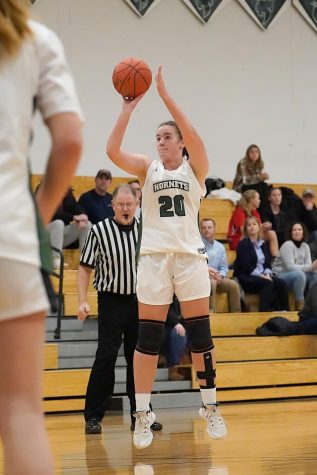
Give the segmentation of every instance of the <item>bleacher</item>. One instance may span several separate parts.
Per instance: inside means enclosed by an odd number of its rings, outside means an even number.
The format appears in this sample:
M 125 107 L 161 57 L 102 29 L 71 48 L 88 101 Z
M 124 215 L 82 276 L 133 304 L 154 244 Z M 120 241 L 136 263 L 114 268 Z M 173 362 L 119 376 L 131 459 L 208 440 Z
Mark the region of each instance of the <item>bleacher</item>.
M 252 400 L 317 396 L 317 337 L 308 335 L 281 337 L 255 337 L 255 329 L 276 313 L 261 313 L 253 312 L 237 314 L 224 313 L 228 311 L 227 300 L 220 295 L 217 299 L 217 313 L 211 314 L 211 327 L 217 354 L 217 384 L 219 401 L 248 401 Z M 45 349 L 44 395 L 44 408 L 46 412 L 83 410 L 87 383 L 97 344 L 97 318 L 91 318 L 86 322 L 81 322 L 76 319 L 77 305 L 76 277 L 79 259 L 79 250 L 72 249 L 64 251 L 65 260 L 69 266 L 64 272 L 63 294 L 64 298 L 64 316 L 62 320 L 61 340 L 55 340 L 53 331 L 56 324 L 56 317 L 52 316 L 47 319 L 47 342 Z M 168 381 L 168 372 L 166 368 L 158 368 L 154 389 L 155 407 L 172 407 L 176 392 L 177 405 L 189 405 L 198 394 L 198 388 L 194 372 L 189 364 L 191 375 L 186 381 Z M 229 221 L 234 205 L 227 200 L 205 199 L 201 203 L 200 217 L 211 217 L 217 222 L 216 238 L 225 238 Z M 125 394 L 125 363 L 122 350 L 117 360 L 115 394 L 116 398 L 123 407 L 129 407 Z M 74 193 L 77 198 L 82 192 L 94 187 L 94 177 L 76 177 L 73 182 Z M 97 314 L 96 294 L 90 281 L 88 296 L 92 317 Z M 317 192 L 317 185 L 292 185 L 287 185 L 300 195 L 303 189 L 309 186 Z M 126 182 L 131 178 L 113 178 L 111 190 L 120 183 Z M 296 312 L 289 312 L 282 315 L 293 321 L 297 319 Z M 235 253 L 227 250 L 229 262 L 234 260 Z M 33 187 L 37 184 L 41 177 L 33 175 Z M 58 285 L 57 279 L 52 279 L 56 290 Z

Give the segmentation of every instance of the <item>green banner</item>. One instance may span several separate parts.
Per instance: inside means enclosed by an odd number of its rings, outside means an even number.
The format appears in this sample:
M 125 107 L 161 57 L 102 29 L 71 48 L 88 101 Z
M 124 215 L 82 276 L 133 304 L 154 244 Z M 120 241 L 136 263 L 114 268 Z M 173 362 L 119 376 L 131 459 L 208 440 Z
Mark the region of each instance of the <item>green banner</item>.
M 311 26 L 317 31 L 317 1 L 315 0 L 294 0 L 293 3 L 294 5 Z
M 276 16 L 280 11 L 284 4 L 285 4 L 286 0 L 238 0 L 241 4 L 256 21 L 262 28 L 267 29 Z
M 223 0 L 183 0 L 183 1 L 198 18 L 205 23 L 207 23 L 222 1 Z

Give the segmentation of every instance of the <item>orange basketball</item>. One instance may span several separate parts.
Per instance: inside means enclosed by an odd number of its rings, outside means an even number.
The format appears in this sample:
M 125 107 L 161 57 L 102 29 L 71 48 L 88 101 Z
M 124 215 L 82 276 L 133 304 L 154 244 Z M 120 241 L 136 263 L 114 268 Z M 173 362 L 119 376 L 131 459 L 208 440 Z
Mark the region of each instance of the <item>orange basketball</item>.
M 118 92 L 126 99 L 132 99 L 146 92 L 149 88 L 152 81 L 152 74 L 150 68 L 143 60 L 132 57 L 126 59 L 119 62 L 115 67 L 112 76 L 113 85 Z

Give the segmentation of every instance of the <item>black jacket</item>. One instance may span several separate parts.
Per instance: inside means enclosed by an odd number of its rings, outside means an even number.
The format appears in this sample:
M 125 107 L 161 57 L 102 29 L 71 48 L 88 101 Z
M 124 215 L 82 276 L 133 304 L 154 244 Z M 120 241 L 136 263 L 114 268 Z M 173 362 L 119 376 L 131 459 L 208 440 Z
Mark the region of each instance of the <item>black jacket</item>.
M 279 247 L 285 242 L 286 238 L 286 233 L 290 225 L 290 222 L 287 213 L 281 209 L 279 214 L 275 215 L 272 211 L 270 207 L 262 209 L 260 213 L 262 222 L 269 221 L 272 225 L 272 229 L 276 232 L 278 240 Z
M 85 210 L 78 204 L 75 198 L 71 189 L 69 189 L 64 197 L 53 218 L 52 217 L 52 221 L 59 219 L 63 221 L 65 225 L 70 224 L 73 220 L 74 215 L 86 214 Z
M 311 232 L 317 230 L 317 209 L 315 205 L 314 206 L 312 210 L 308 210 L 302 205 L 299 211 L 298 219 L 306 226 L 309 232 Z
M 249 238 L 245 238 L 239 242 L 236 253 L 236 259 L 234 263 L 234 277 L 239 277 L 239 275 L 249 275 L 253 272 L 256 267 L 257 263 L 257 255 L 253 244 Z M 266 242 L 264 242 L 261 247 L 265 257 L 264 269 L 268 268 L 271 269 L 271 258 L 268 246 Z

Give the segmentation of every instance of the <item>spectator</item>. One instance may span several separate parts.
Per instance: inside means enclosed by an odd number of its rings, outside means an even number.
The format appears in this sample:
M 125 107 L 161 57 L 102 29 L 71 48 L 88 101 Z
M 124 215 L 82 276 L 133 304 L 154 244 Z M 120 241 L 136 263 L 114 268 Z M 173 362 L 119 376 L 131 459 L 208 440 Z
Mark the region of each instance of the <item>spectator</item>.
M 169 379 L 173 381 L 179 381 L 184 380 L 185 376 L 179 372 L 178 366 L 185 352 L 187 344 L 187 340 L 186 331 L 183 325 L 184 321 L 181 315 L 179 302 L 175 295 L 169 309 L 164 329 L 164 334 L 160 354 L 165 356 L 168 369 Z
M 128 184 L 135 190 L 138 203 L 135 215 L 136 218 L 140 219 L 141 215 L 141 210 L 142 196 L 142 192 L 139 180 L 137 179 L 135 179 L 128 182 Z
M 233 183 L 233 189 L 241 193 L 249 189 L 255 189 L 259 194 L 263 203 L 266 201 L 267 195 L 267 183 L 264 182 L 269 179 L 269 175 L 264 170 L 264 163 L 262 159 L 261 152 L 258 146 L 254 144 L 251 144 L 246 151 L 245 157 L 238 163 Z
M 92 224 L 96 224 L 98 222 L 110 217 L 113 217 L 114 214 L 113 209 L 111 204 L 112 200 L 112 195 L 107 192 L 112 180 L 111 171 L 104 169 L 100 169 L 95 178 L 95 188 L 88 191 L 82 194 L 79 199 L 78 204 L 82 207 L 84 211 L 87 215 L 89 220 Z
M 313 261 L 317 260 L 317 240 L 314 240 L 309 243 L 309 244 L 311 255 L 311 257 L 312 261 Z
M 261 213 L 261 218 L 262 222 L 266 222 L 271 224 L 271 229 L 274 230 L 277 236 L 279 248 L 283 244 L 289 224 L 288 219 L 286 212 L 281 209 L 282 197 L 282 193 L 280 188 L 271 187 L 268 193 L 268 201 L 267 205 L 262 208 Z
M 248 217 L 254 216 L 260 224 L 263 237 L 264 240 L 269 242 L 270 253 L 272 257 L 276 257 L 278 250 L 278 242 L 276 234 L 272 229 L 272 226 L 270 222 L 261 223 L 261 219 L 258 210 L 260 203 L 260 198 L 259 193 L 255 190 L 248 190 L 243 193 L 238 205 L 235 209 L 229 223 L 228 236 L 230 249 L 236 250 L 239 243 L 243 236 L 243 230 L 246 219 Z
M 49 250 L 38 237 L 44 233 L 40 218 L 47 224 L 68 187 L 79 161 L 82 147 L 81 114 L 76 92 L 65 58 L 62 44 L 55 34 L 43 25 L 29 19 L 29 2 L 18 0 L 0 0 L 0 188 L 1 192 L 0 277 L 1 296 L 0 307 L 0 430 L 4 459 L 4 474 L 51 475 L 55 472 L 43 417 L 42 388 L 45 318 L 49 305 L 42 277 L 51 269 Z M 29 187 L 29 148 L 35 108 L 39 110 L 51 140 L 48 160 L 41 190 L 36 197 L 38 213 Z
M 74 196 L 71 188 L 69 188 L 55 214 L 51 222 L 48 226 L 48 230 L 50 237 L 51 245 L 61 251 L 62 249 L 75 243 L 78 239 L 80 252 L 83 249 L 87 235 L 91 226 L 87 216 L 84 211 L 77 202 Z M 54 268 L 60 268 L 60 255 L 53 251 L 54 264 Z
M 303 223 L 306 227 L 309 233 L 308 238 L 308 242 L 315 240 L 317 240 L 317 209 L 315 203 L 315 194 L 314 190 L 310 188 L 306 188 L 302 194 L 302 204 L 300 207 L 298 214 L 298 220 Z
M 228 294 L 229 310 L 232 313 L 241 312 L 240 293 L 239 286 L 235 280 L 228 278 L 228 268 L 227 257 L 225 247 L 221 243 L 214 239 L 216 224 L 214 220 L 210 218 L 204 218 L 200 224 L 200 230 L 206 249 L 208 256 L 208 270 L 211 283 L 211 292 L 213 296 L 213 312 L 216 308 L 216 294 L 224 292 Z
M 136 296 L 136 260 L 135 255 L 138 238 L 138 222 L 134 217 L 137 202 L 134 190 L 128 185 L 121 185 L 113 192 L 113 201 L 114 217 L 102 221 L 93 226 L 88 235 L 81 257 L 78 273 L 78 297 L 79 301 L 78 318 L 82 320 L 86 319 L 91 309 L 87 301 L 87 291 L 91 273 L 95 268 L 94 286 L 98 293 L 98 345 L 96 356 L 90 376 L 87 389 L 84 415 L 86 423 L 85 432 L 89 434 L 102 432 L 101 422 L 108 404 L 113 394 L 115 379 L 115 365 L 123 335 L 124 353 L 127 364 L 126 387 L 131 409 L 131 426 L 133 430 L 135 421 L 133 415 L 136 408 L 133 369 L 133 356 L 138 337 L 138 306 Z M 162 430 L 162 424 L 155 422 L 151 425 L 152 430 Z
M 317 260 L 312 262 L 311 257 L 310 249 L 307 243 L 307 232 L 305 226 L 301 223 L 295 223 L 290 226 L 288 232 L 287 239 L 281 247 L 273 265 L 273 270 L 279 278 L 283 280 L 287 286 L 289 290 L 293 292 L 295 298 L 296 310 L 302 310 L 304 303 L 304 289 L 317 279 Z
M 260 224 L 255 217 L 248 217 L 245 222 L 244 227 L 244 238 L 238 243 L 236 260 L 234 264 L 234 276 L 237 277 L 241 286 L 245 292 L 253 294 L 259 294 L 259 311 L 264 312 L 274 310 L 289 310 L 287 287 L 285 283 L 280 279 L 273 276 L 270 262 L 271 258 L 267 243 L 261 239 L 261 229 Z
M 317 282 L 313 282 L 311 285 L 307 295 L 305 299 L 304 307 L 299 311 L 299 324 L 301 333 L 306 334 L 317 334 Z

